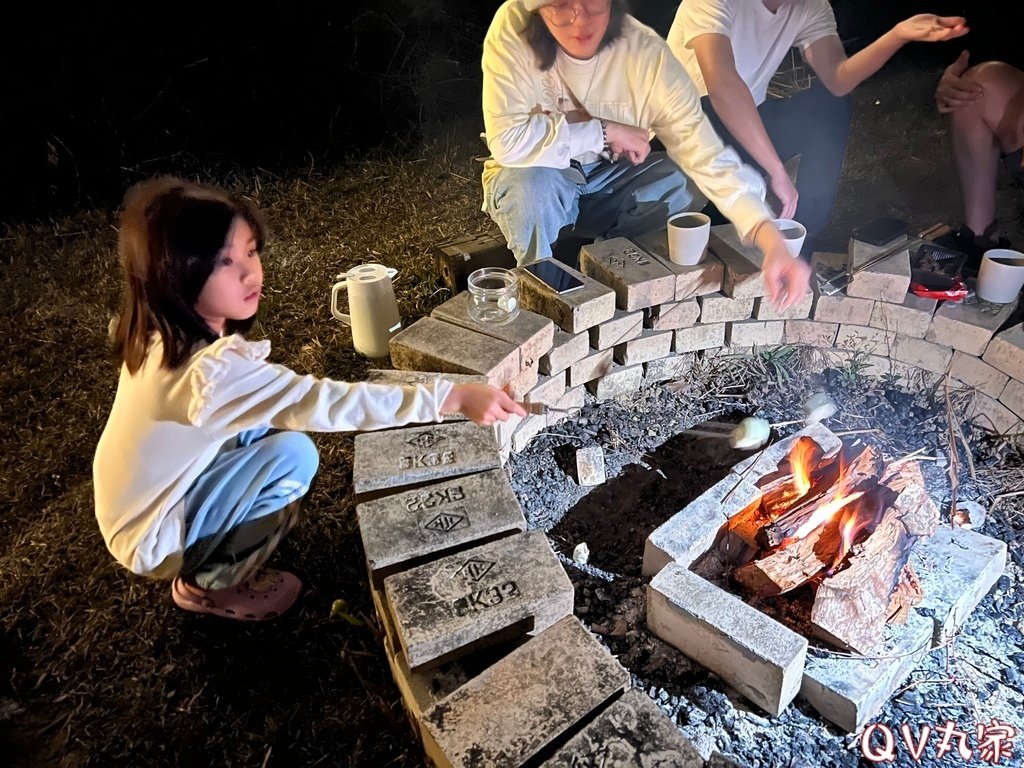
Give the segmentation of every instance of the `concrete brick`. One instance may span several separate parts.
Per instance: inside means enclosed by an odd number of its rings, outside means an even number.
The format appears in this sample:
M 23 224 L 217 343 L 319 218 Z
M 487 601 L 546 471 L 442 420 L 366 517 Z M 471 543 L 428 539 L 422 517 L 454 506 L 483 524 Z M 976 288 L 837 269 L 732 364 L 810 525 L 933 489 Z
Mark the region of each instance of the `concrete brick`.
M 539 360 L 533 360 L 530 366 L 520 371 L 509 383 L 505 385 L 505 389 L 512 398 L 516 400 L 523 400 L 528 392 L 532 390 L 539 382 L 539 374 L 538 370 Z
M 657 360 L 650 361 L 644 364 L 644 370 L 645 380 L 649 382 L 657 382 L 678 379 L 688 374 L 693 367 L 695 360 L 695 353 L 683 353 L 671 355 Z
M 891 331 L 906 336 L 917 338 L 924 338 L 938 303 L 935 299 L 922 298 L 909 292 L 901 305 L 882 301 L 875 302 L 868 325 L 872 327 Z
M 644 327 L 644 317 L 642 311 L 627 312 L 616 308 L 614 317 L 589 329 L 590 347 L 599 350 L 607 349 L 635 338 L 640 335 Z
M 765 346 L 778 345 L 783 342 L 784 328 L 784 321 L 778 321 L 762 322 L 758 321 L 729 322 L 726 331 L 726 341 L 731 346 Z
M 608 349 L 594 352 L 569 366 L 567 383 L 569 387 L 574 387 L 605 375 L 613 368 L 613 349 Z
M 991 397 L 998 398 L 1005 387 L 1008 377 L 1005 373 L 975 357 L 956 350 L 953 353 L 949 370 L 951 376 L 969 386 L 978 389 Z
M 909 250 L 902 250 L 892 255 L 881 262 L 855 274 L 846 289 L 847 296 L 900 304 L 904 301 L 909 289 L 911 274 Z M 856 269 L 892 246 L 897 241 L 881 246 L 873 246 L 851 238 L 849 242 L 847 263 L 850 269 Z
M 846 323 L 865 326 L 869 324 L 874 304 L 873 300 L 849 297 L 845 291 L 831 296 L 822 295 L 815 275 L 820 275 L 824 280 L 844 271 L 848 256 L 841 253 L 815 252 L 812 256 L 812 290 L 815 296 L 815 303 L 812 313 L 812 318 L 821 322 L 831 322 Z
M 928 371 L 939 372 L 945 371 L 952 357 L 953 350 L 947 347 L 917 338 L 898 335 L 892 350 L 892 358 Z
M 658 766 L 681 768 L 704 768 L 704 759 L 691 742 L 682 735 L 678 728 L 642 690 L 631 689 L 576 735 L 549 760 L 543 763 L 543 768 L 582 768 L 586 766 L 605 766 L 619 768 L 651 768 Z
M 353 488 L 360 501 L 372 492 L 439 480 L 498 468 L 500 464 L 494 430 L 467 422 L 453 423 L 356 434 L 355 439 L 355 454 L 353 468 Z
M 573 612 L 573 588 L 543 532 L 533 531 L 511 536 L 388 576 L 384 581 L 385 594 L 392 610 L 401 647 L 412 670 L 429 663 L 435 665 L 472 651 L 489 642 L 540 631 Z
M 616 362 L 625 365 L 635 365 L 667 356 L 671 352 L 673 341 L 673 333 L 669 331 L 644 330 L 640 336 L 632 340 L 616 346 L 614 350 L 614 358 Z
M 683 353 L 722 347 L 725 342 L 725 323 L 716 323 L 708 325 L 703 324 L 685 329 L 679 329 L 674 332 L 673 350 L 678 353 Z
M 637 310 L 675 300 L 675 277 L 658 261 L 625 238 L 612 238 L 584 246 L 580 252 L 580 268 L 585 274 L 614 289 L 616 296 L 616 307 L 628 311 Z
M 999 397 L 1000 403 L 1012 411 L 1019 417 L 1024 419 L 1024 384 L 1013 379 L 1009 379 L 1003 391 Z
M 518 453 L 525 449 L 531 440 L 546 429 L 548 425 L 548 420 L 546 415 L 534 415 L 528 417 L 522 421 L 512 434 L 512 442 L 511 446 L 513 451 Z
M 456 548 L 525 530 L 526 523 L 518 502 L 503 471 L 492 470 L 486 472 L 422 486 L 417 489 L 358 504 L 356 510 L 369 572 L 375 583 L 401 566 L 428 555 L 447 554 Z
M 627 367 L 620 367 L 616 366 L 609 372 L 597 379 L 587 382 L 586 387 L 599 402 L 617 397 L 636 391 L 643 384 L 643 365 L 634 365 Z
M 520 371 L 520 353 L 518 347 L 482 334 L 429 317 L 423 317 L 391 338 L 390 347 L 392 364 L 398 369 L 436 371 L 446 373 L 483 374 L 493 386 L 502 387 L 511 381 Z
M 1024 382 L 1024 324 L 1018 324 L 996 334 L 991 340 L 982 357 L 983 361 L 1005 373 L 1019 382 Z
M 882 356 L 890 356 L 896 341 L 896 334 L 867 326 L 859 326 L 842 323 L 839 328 L 835 343 L 835 348 L 856 352 L 860 352 Z
M 513 320 L 504 325 L 475 322 L 469 315 L 470 298 L 468 292 L 462 292 L 435 308 L 430 317 L 475 331 L 510 344 L 518 348 L 520 352 L 519 369 L 536 368 L 539 359 L 550 351 L 553 345 L 555 327 L 553 322 L 548 318 L 527 310 L 521 310 Z
M 1021 431 L 1022 425 L 1021 421 L 1014 412 L 1000 402 L 982 393 L 976 392 L 974 400 L 974 404 L 969 413 L 970 419 L 983 428 L 1001 434 L 1015 434 Z
M 496 442 L 500 448 L 500 453 L 503 465 L 511 450 L 511 440 L 513 434 L 526 417 L 521 417 L 511 413 L 506 421 L 497 421 L 493 424 L 492 429 L 494 433 Z
M 804 344 L 817 347 L 830 347 L 834 345 L 838 333 L 839 323 L 830 323 L 811 320 L 787 320 L 785 324 L 783 340 L 787 344 Z
M 761 269 L 764 256 L 756 246 L 743 245 L 734 224 L 712 226 L 708 249 L 723 262 L 725 269 L 722 292 L 726 296 L 737 299 L 751 299 L 768 295 Z
M 925 337 L 929 341 L 952 347 L 966 353 L 977 356 L 982 356 L 990 340 L 994 334 L 1012 314 L 1016 306 L 1016 302 L 1004 305 L 996 305 L 985 302 L 970 304 L 945 302 L 936 311 Z
M 411 725 L 417 738 L 422 738 L 421 723 L 423 713 L 439 701 L 456 690 L 468 681 L 468 675 L 455 663 L 431 670 L 411 671 L 401 650 L 395 650 L 391 640 L 385 635 L 384 642 L 385 651 L 393 677 L 399 689 Z
M 553 376 L 539 376 L 538 382 L 523 398 L 525 402 L 536 403 L 542 403 L 548 405 L 552 405 L 563 396 L 566 390 L 567 375 L 564 371 Z
M 657 260 L 670 272 L 675 276 L 675 301 L 688 300 L 700 295 L 721 291 L 724 274 L 724 266 L 719 259 L 707 251 L 701 260 L 697 265 L 689 266 L 678 265 L 671 262 L 668 250 L 666 229 L 662 229 L 636 237 L 634 242 Z
M 814 294 L 808 290 L 795 305 L 781 311 L 777 310 L 768 299 L 763 297 L 755 300 L 753 315 L 755 319 L 764 321 L 781 320 L 801 320 L 809 318 L 814 302 Z
M 752 316 L 754 298 L 731 298 L 721 294 L 709 294 L 696 298 L 701 309 L 701 324 L 706 325 L 715 323 L 746 320 Z
M 585 403 L 585 387 L 581 385 L 567 390 L 561 399 L 556 402 L 553 407 L 559 409 L 559 411 L 577 411 L 583 407 Z M 547 425 L 550 427 L 576 414 L 570 414 L 558 412 L 552 412 L 547 415 Z
M 731 517 L 760 505 L 762 493 L 751 481 L 734 473 L 730 473 L 724 478 L 670 517 L 650 534 L 645 542 L 642 571 L 644 578 L 650 578 L 672 562 L 687 567 L 709 550 L 723 526 Z
M 596 486 L 604 483 L 606 478 L 603 448 L 599 446 L 590 446 L 577 449 L 575 457 L 576 461 L 576 481 L 581 486 Z
M 561 330 L 571 335 L 577 334 L 612 317 L 615 307 L 615 292 L 607 286 L 563 264 L 564 269 L 584 283 L 584 287 L 566 294 L 558 294 L 523 268 L 514 269 L 519 278 L 519 294 L 521 307 L 551 319 Z
M 539 372 L 544 375 L 552 375 L 564 371 L 574 362 L 590 353 L 589 331 L 583 331 L 577 334 L 573 335 L 556 328 L 552 348 L 549 352 L 541 357 L 538 368 Z
M 722 678 L 752 702 L 772 715 L 778 715 L 787 707 L 800 689 L 808 641 L 731 594 L 678 565 L 669 563 L 651 582 L 648 588 L 647 620 L 649 628 L 658 636 Z
M 931 642 L 936 647 L 948 641 L 964 623 L 978 604 L 1003 574 L 1006 565 L 1007 544 L 966 528 L 940 525 L 932 536 L 919 539 L 910 553 L 910 561 L 921 584 L 924 598 L 915 610 L 934 621 L 934 628 Z
M 664 304 L 644 310 L 644 327 L 654 330 L 672 330 L 680 328 L 691 327 L 697 322 L 700 316 L 700 305 L 694 300 L 689 300 Z
M 822 658 L 812 654 L 806 660 L 800 694 L 824 717 L 849 733 L 857 731 L 874 718 L 924 656 L 930 651 L 931 622 L 913 611 L 904 625 L 887 625 L 885 646 L 872 657 L 829 656 Z
M 748 477 L 756 478 L 778 471 L 778 465 L 788 456 L 798 439 L 803 436 L 807 436 L 813 439 L 822 450 L 824 456 L 829 456 L 841 449 L 842 441 L 828 429 L 821 424 L 815 423 L 807 426 L 786 438 L 770 445 L 754 455 L 743 460 L 734 466 L 733 471 L 738 474 L 744 474 L 752 464 L 757 464 L 749 472 Z
M 425 712 L 423 718 L 423 737 L 427 755 L 437 766 L 494 766 L 498 768 L 520 766 L 532 758 L 547 745 L 629 686 L 629 674 L 576 618 L 570 616 L 558 622 L 515 650 Z

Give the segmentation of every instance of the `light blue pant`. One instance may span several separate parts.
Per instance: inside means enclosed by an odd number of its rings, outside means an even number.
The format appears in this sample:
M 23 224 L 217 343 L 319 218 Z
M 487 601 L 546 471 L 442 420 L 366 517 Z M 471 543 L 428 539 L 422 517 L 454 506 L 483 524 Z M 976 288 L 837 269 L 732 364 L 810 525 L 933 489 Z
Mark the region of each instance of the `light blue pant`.
M 486 210 L 501 230 L 518 263 L 522 264 L 551 257 L 553 244 L 564 227 L 573 227 L 572 235 L 583 238 L 629 237 L 663 228 L 669 215 L 702 207 L 706 201 L 678 166 L 662 152 L 651 153 L 645 162 L 636 166 L 624 159 L 614 163 L 596 163 L 583 166 L 586 181 L 574 181 L 569 174 L 559 169 L 540 167 L 516 168 L 504 167 L 495 176 L 485 194 Z
M 269 557 L 285 534 L 297 520 L 299 501 L 306 493 L 318 467 L 318 453 L 311 439 L 301 432 L 277 431 L 261 428 L 240 433 L 233 447 L 224 448 L 185 495 L 186 533 L 184 564 L 180 575 L 192 578 L 201 588 L 216 589 L 232 586 L 243 581 Z

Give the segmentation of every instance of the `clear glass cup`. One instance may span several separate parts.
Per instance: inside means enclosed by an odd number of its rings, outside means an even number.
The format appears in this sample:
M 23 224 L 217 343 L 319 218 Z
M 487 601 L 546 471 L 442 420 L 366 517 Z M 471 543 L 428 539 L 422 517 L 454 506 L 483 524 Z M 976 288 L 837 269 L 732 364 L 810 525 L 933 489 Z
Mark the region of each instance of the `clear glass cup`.
M 476 270 L 468 276 L 468 287 L 470 298 L 468 312 L 471 318 L 478 322 L 496 325 L 502 325 L 512 321 L 519 314 L 518 287 L 518 278 L 512 271 L 502 268 L 490 267 Z

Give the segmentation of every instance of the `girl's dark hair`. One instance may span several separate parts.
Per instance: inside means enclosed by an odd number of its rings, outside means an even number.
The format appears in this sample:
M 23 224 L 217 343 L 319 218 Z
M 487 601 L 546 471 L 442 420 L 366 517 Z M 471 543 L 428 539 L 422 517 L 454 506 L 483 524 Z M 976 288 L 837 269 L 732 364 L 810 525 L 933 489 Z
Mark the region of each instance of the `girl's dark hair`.
M 558 44 L 539 15 L 539 11 L 535 11 L 530 17 L 525 28 L 525 36 L 528 44 L 535 54 L 539 68 L 543 71 L 550 69 L 554 64 L 558 48 Z M 610 20 L 605 34 L 597 51 L 602 50 L 621 36 L 624 18 L 629 12 L 627 0 L 611 0 L 610 7 Z
M 217 336 L 195 310 L 195 305 L 236 218 L 245 221 L 252 229 L 258 250 L 263 250 L 268 232 L 262 217 L 251 203 L 222 189 L 196 184 L 171 177 L 163 177 L 140 183 L 127 192 L 122 206 L 119 249 L 124 275 L 123 302 L 115 336 L 115 352 L 133 375 L 144 361 L 152 333 L 160 333 L 164 347 L 162 365 L 170 370 L 186 361 L 197 343 L 215 341 Z M 252 326 L 253 318 L 241 321 L 229 320 L 225 328 L 228 333 L 245 332 Z

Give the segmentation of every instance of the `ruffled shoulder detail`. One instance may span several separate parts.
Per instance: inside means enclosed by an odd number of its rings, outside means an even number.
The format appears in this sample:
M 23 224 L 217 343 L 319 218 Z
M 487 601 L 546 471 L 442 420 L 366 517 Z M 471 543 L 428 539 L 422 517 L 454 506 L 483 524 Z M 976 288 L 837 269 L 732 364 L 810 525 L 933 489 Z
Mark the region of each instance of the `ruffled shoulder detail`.
M 236 333 L 216 341 L 199 352 L 190 363 L 190 398 L 187 413 L 188 421 L 195 426 L 202 426 L 212 406 L 216 391 L 232 366 L 232 358 L 236 357 L 248 362 L 257 362 L 265 360 L 271 351 L 271 346 L 268 340 L 249 342 Z

